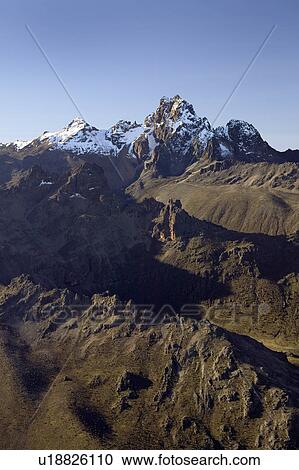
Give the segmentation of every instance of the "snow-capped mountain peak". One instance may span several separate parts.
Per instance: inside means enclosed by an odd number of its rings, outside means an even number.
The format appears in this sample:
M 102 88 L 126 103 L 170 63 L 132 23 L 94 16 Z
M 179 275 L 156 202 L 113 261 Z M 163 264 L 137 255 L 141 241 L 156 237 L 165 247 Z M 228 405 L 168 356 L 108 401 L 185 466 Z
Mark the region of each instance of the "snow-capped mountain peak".
M 77 117 L 71 121 L 68 125 L 61 130 L 54 132 L 45 132 L 38 138 L 36 142 L 47 143 L 50 149 L 69 151 L 77 154 L 94 152 L 102 150 L 106 150 L 107 146 L 103 146 L 105 138 L 105 131 L 101 131 L 87 123 L 84 119 Z M 108 151 L 110 154 L 110 147 Z
M 228 131 L 228 136 L 233 135 L 234 132 L 239 134 L 238 135 L 241 137 L 247 138 L 260 137 L 260 135 L 256 128 L 251 124 L 245 121 L 241 120 L 232 119 L 227 123 L 226 127 Z
M 67 127 L 77 126 L 80 127 L 87 125 L 89 125 L 85 119 L 83 117 L 77 116 L 69 123 Z
M 259 159 L 272 156 L 272 150 L 262 138 L 260 134 L 254 126 L 246 121 L 233 119 L 227 123 L 225 127 L 219 127 L 214 130 L 215 137 L 221 144 L 223 149 L 225 147 L 230 150 L 222 152 L 223 157 L 234 155 L 238 157 Z
M 152 127 L 158 128 L 162 126 L 170 128 L 174 131 L 178 128 L 184 126 L 197 124 L 199 119 L 201 121 L 202 119 L 197 116 L 192 105 L 178 95 L 176 95 L 172 98 L 162 97 L 159 105 L 155 111 L 151 114 L 145 118 L 145 127 Z
M 84 119 L 78 117 L 73 119 L 69 124 L 60 131 L 52 132 L 44 132 L 39 139 L 40 141 L 49 140 L 52 144 L 57 145 L 61 144 L 62 145 L 74 139 L 78 142 L 80 139 L 83 143 L 85 141 L 84 136 L 88 133 L 95 135 L 98 131 L 98 129 L 94 127 L 87 123 Z
M 108 129 L 100 130 L 87 122 L 81 117 L 77 117 L 61 130 L 53 132 L 46 131 L 39 137 L 31 141 L 18 141 L 0 146 L 14 151 L 21 152 L 52 150 L 59 150 L 79 155 L 90 154 L 137 157 L 140 161 L 149 161 L 144 165 L 149 168 L 159 166 L 162 173 L 178 174 L 197 159 L 207 158 L 214 160 L 230 159 L 251 161 L 262 160 L 272 158 L 275 152 L 263 139 L 255 127 L 247 122 L 234 119 L 230 120 L 225 126 L 213 129 L 207 118 L 197 115 L 192 105 L 178 94 L 170 98 L 162 97 L 156 110 L 146 117 L 143 126 L 135 121 L 121 120 Z
M 211 126 L 206 118 L 201 118 L 196 114 L 192 105 L 178 95 L 173 96 L 175 97 L 169 98 L 165 97 L 161 98 L 158 108 L 146 118 L 144 124 L 149 137 L 153 137 L 158 144 L 156 152 L 161 151 L 168 154 L 170 159 L 174 161 L 172 166 L 177 166 L 179 172 L 181 167 L 192 160 L 198 153 L 202 154 L 212 136 Z
M 90 124 L 80 117 L 76 117 L 66 126 L 61 130 L 52 132 L 46 131 L 39 137 L 31 141 L 16 141 L 7 145 L 12 147 L 18 151 L 26 147 L 37 147 L 41 146 L 50 150 L 60 150 L 77 154 L 94 153 L 106 155 L 117 155 L 122 148 L 126 147 L 129 154 L 133 157 L 132 145 L 134 141 L 143 131 L 143 126 L 135 122 L 125 121 L 120 121 L 107 130 L 100 130 Z

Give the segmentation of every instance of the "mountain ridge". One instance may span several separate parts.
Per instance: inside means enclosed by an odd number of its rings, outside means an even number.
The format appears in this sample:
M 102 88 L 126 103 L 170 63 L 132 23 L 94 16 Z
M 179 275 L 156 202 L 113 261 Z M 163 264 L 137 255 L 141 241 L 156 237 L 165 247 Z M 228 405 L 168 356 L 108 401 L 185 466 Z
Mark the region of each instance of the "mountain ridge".
M 112 191 L 120 191 L 124 189 L 139 200 L 145 197 L 153 197 L 165 202 L 170 198 L 179 199 L 192 215 L 237 231 L 266 233 L 274 235 L 291 233 L 298 230 L 298 207 L 296 196 L 299 190 L 299 150 L 276 151 L 265 141 L 253 125 L 241 120 L 231 119 L 227 125 L 213 129 L 207 118 L 198 116 L 190 103 L 177 95 L 172 98 L 162 97 L 156 110 L 146 117 L 143 124 L 122 120 L 107 130 L 99 130 L 79 117 L 75 119 L 61 131 L 46 132 L 29 143 L 6 146 L 0 146 L 0 187 L 5 188 L 25 175 L 27 171 L 37 165 L 53 179 L 74 171 L 86 163 L 100 165 Z
M 61 136 L 46 133 L 39 149 L 14 151 L 0 156 L 0 361 L 3 379 L 0 383 L 0 448 L 99 448 L 298 449 L 299 395 L 298 294 L 299 290 L 298 211 L 298 164 L 259 161 L 262 152 L 271 152 L 254 128 L 234 120 L 214 137 L 206 119 L 194 117 L 193 110 L 178 99 L 173 110 L 171 100 L 163 99 L 159 110 L 147 118 L 147 131 L 132 144 L 141 155 L 137 158 L 129 156 L 126 135 L 139 131 L 138 124 L 120 121 L 106 138 L 117 151 L 117 155 L 75 154 L 68 150 L 46 148 L 49 138 L 67 145 L 77 139 L 90 146 L 87 135 L 98 135 L 98 130 L 81 120 L 72 121 Z M 221 144 L 234 154 L 217 160 L 217 147 Z M 246 150 L 256 153 L 258 162 L 246 162 Z M 206 150 L 194 138 L 195 134 L 208 143 Z
M 228 158 L 235 158 L 248 161 L 255 161 L 279 159 L 288 161 L 290 151 L 297 153 L 297 150 L 280 152 L 270 147 L 253 125 L 245 121 L 232 119 L 224 126 L 213 128 L 206 117 L 201 117 L 197 115 L 192 105 L 178 95 L 171 98 L 162 97 L 156 110 L 144 118 L 144 124 L 139 124 L 135 121 L 119 121 L 108 129 L 101 130 L 91 125 L 81 117 L 74 118 L 71 122 L 60 131 L 50 132 L 46 131 L 40 136 L 32 140 L 24 141 L 19 140 L 5 144 L 0 144 L 0 151 L 30 152 L 34 146 L 43 149 L 69 151 L 76 154 L 93 153 L 116 156 L 125 148 L 128 156 L 145 160 L 158 158 L 153 156 L 156 148 L 162 146 L 161 152 L 162 156 L 166 145 L 168 153 L 182 153 L 184 162 L 183 171 L 193 159 L 203 157 L 209 143 L 213 141 L 213 158 L 222 160 Z M 185 154 L 190 154 L 189 161 Z M 177 173 L 182 170 L 178 167 Z

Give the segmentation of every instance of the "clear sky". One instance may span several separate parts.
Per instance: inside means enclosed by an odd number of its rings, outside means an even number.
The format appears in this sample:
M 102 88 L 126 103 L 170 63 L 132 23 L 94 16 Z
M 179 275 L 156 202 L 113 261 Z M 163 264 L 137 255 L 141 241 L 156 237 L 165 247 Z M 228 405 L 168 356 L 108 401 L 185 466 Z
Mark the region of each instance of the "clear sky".
M 97 127 L 106 128 L 120 119 L 141 120 L 156 107 L 161 96 L 179 94 L 193 104 L 198 114 L 212 121 L 274 23 L 277 28 L 216 124 L 221 125 L 233 118 L 246 120 L 254 124 L 269 143 L 278 149 L 299 148 L 299 0 L 253 0 L 249 1 L 231 0 L 111 0 L 0 0 L 0 52 L 1 56 L 0 95 L 1 108 L 0 141 L 32 138 L 47 130 L 58 130 L 78 114 L 25 28 L 26 23 L 30 26 L 86 119 Z

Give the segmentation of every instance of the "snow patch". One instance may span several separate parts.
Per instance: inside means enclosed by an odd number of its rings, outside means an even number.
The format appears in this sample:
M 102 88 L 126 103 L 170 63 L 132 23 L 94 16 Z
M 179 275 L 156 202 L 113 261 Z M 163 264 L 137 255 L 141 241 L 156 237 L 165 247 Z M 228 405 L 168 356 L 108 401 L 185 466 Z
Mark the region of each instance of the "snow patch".
M 73 198 L 86 199 L 85 197 L 78 193 L 75 193 L 70 196 L 71 200 Z
M 149 153 L 151 154 L 154 150 L 157 147 L 158 143 L 156 140 L 154 134 L 153 136 L 153 132 L 149 132 L 147 136 L 148 141 Z
M 230 156 L 231 154 L 231 153 L 228 147 L 221 143 L 219 144 L 221 155 L 222 157 L 226 158 Z
M 52 149 L 58 149 L 78 154 L 93 153 L 99 153 L 105 155 L 117 155 L 122 148 L 126 146 L 130 149 L 135 141 L 143 131 L 143 126 L 126 122 L 128 127 L 122 130 L 120 126 L 116 125 L 107 130 L 100 130 L 92 126 L 80 118 L 76 118 L 67 126 L 62 131 L 52 132 L 45 132 L 39 139 L 41 142 L 48 141 Z

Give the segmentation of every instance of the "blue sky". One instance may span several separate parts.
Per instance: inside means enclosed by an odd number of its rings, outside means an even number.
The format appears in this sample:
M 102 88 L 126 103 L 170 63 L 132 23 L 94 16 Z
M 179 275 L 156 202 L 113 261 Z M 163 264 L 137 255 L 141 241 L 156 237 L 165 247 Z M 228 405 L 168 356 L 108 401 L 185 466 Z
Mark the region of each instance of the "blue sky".
M 299 2 L 295 0 L 274 1 L 204 0 L 115 0 L 111 1 L 91 0 L 2 0 L 0 4 L 0 51 L 1 57 L 0 94 L 1 106 L 0 141 L 33 138 L 45 130 L 55 130 L 62 127 L 78 114 L 26 30 L 25 23 L 30 26 L 75 100 L 85 118 L 91 123 L 101 128 L 109 127 L 119 119 L 141 120 L 156 107 L 162 95 L 171 96 L 178 93 L 192 103 L 199 115 L 206 116 L 212 121 L 272 26 L 276 24 L 277 28 L 216 124 L 224 124 L 231 118 L 244 119 L 254 124 L 269 143 L 278 149 L 299 148 L 299 27 Z

